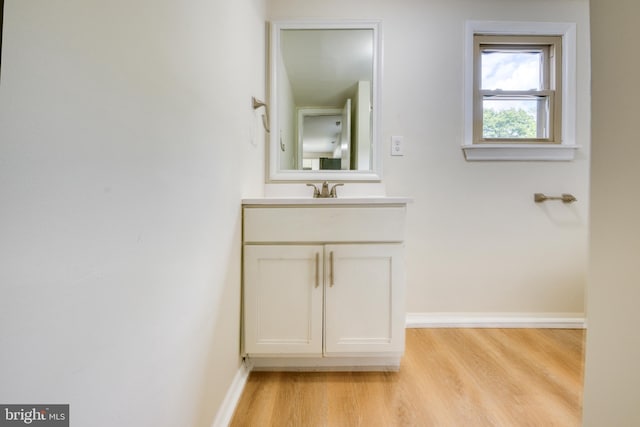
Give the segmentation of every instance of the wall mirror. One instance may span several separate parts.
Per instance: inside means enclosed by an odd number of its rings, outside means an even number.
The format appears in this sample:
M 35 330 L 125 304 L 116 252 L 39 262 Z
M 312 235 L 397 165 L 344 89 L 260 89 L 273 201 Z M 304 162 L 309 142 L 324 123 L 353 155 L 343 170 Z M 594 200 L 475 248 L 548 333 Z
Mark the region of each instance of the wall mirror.
M 307 181 L 330 180 L 353 181 L 379 181 L 381 171 L 379 149 L 381 51 L 380 21 L 277 21 L 271 23 L 269 64 L 271 129 L 269 139 L 269 181 Z

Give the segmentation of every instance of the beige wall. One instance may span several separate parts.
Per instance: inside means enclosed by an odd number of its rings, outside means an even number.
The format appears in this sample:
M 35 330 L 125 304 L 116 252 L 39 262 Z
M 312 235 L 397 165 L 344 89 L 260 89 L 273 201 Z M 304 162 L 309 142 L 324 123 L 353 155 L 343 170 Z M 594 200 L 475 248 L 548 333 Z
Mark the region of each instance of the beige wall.
M 387 194 L 412 196 L 416 201 L 409 207 L 407 250 L 408 312 L 505 313 L 583 313 L 587 246 L 589 150 L 589 99 L 588 0 L 454 0 L 399 1 L 269 0 L 269 19 L 320 18 L 369 18 L 383 20 L 384 62 L 382 94 L 384 178 Z M 577 26 L 577 144 L 584 146 L 574 162 L 466 162 L 460 149 L 463 139 L 464 24 L 466 20 L 517 20 L 575 22 Z M 579 202 L 567 207 L 559 203 L 533 204 L 534 192 L 556 195 L 567 192 L 575 195 Z M 391 135 L 404 135 L 405 157 L 389 156 Z
M 232 2 L 168 1 L 7 0 L 5 6 L 0 113 L 0 403 L 70 403 L 72 426 L 209 426 L 239 366 L 240 268 L 240 198 L 263 190 L 264 154 L 260 115 L 251 110 L 251 95 L 264 98 L 264 0 L 236 0 Z
M 640 340 L 638 336 L 638 311 L 637 304 L 640 299 L 640 229 L 637 222 L 640 217 L 640 169 L 637 164 L 640 153 L 638 126 L 640 90 L 637 81 L 640 58 L 637 49 L 630 49 L 628 41 L 637 39 L 637 24 L 640 17 L 640 4 L 635 0 L 591 0 L 591 14 L 593 70 L 592 135 L 593 139 L 590 259 L 590 270 L 587 300 L 588 323 L 584 407 L 584 425 L 589 427 L 612 426 L 640 426 L 640 401 L 638 390 L 640 383 Z

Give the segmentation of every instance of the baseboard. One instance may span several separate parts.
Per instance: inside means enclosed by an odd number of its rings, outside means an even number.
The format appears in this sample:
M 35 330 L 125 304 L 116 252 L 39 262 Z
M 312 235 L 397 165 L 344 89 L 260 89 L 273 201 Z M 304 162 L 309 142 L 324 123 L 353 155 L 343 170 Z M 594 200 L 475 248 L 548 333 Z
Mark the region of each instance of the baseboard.
M 573 329 L 586 329 L 586 324 L 584 313 L 406 313 L 406 328 L 550 328 Z
M 243 362 L 237 372 L 229 388 L 221 406 L 218 410 L 216 417 L 211 427 L 227 427 L 231 421 L 236 407 L 240 399 L 248 378 L 251 369 Z

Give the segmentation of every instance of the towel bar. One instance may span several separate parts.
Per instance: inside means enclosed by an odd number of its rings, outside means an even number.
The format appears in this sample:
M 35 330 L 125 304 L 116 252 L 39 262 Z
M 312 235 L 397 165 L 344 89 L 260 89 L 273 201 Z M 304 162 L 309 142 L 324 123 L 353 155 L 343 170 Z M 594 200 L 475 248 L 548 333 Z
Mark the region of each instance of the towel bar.
M 534 201 L 537 203 L 543 202 L 549 200 L 560 200 L 564 203 L 571 203 L 577 201 L 577 199 L 571 194 L 569 194 L 565 193 L 560 196 L 548 196 L 542 193 L 535 193 L 534 196 Z

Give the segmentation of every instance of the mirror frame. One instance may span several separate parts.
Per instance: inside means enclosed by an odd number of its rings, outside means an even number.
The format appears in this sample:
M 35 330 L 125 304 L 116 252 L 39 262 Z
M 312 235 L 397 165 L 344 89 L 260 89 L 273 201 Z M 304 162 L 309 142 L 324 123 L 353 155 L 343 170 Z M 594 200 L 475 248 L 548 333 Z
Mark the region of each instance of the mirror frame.
M 381 20 L 350 20 L 346 21 L 326 20 L 287 20 L 270 22 L 269 68 L 269 94 L 270 128 L 267 164 L 268 182 L 286 182 L 297 181 L 301 182 L 316 181 L 357 181 L 380 182 L 382 177 L 382 157 L 380 154 L 381 98 L 382 62 L 382 51 Z M 278 55 L 281 47 L 280 36 L 281 30 L 297 30 L 311 29 L 368 29 L 373 31 L 373 66 L 372 99 L 373 118 L 372 133 L 372 169 L 367 171 L 351 170 L 347 171 L 333 170 L 320 171 L 284 170 L 279 170 L 279 155 L 280 151 L 277 89 L 278 73 Z

